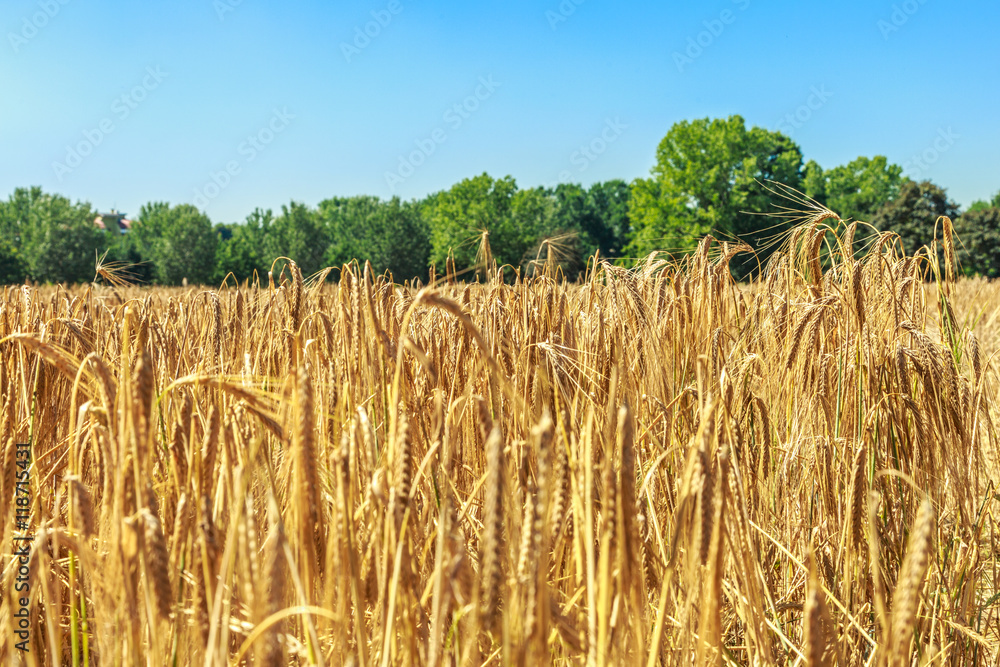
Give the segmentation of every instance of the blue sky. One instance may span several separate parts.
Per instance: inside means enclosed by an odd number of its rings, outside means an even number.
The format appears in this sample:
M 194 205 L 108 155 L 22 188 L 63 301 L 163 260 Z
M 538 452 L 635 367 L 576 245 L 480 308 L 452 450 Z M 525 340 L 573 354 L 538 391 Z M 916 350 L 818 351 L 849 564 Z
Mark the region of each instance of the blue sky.
M 29 184 L 134 215 L 145 201 L 194 202 L 218 222 L 240 221 L 256 206 L 275 209 L 292 199 L 314 205 L 326 197 L 364 194 L 418 198 L 485 170 L 494 176 L 513 175 L 521 187 L 647 176 L 656 147 L 674 121 L 741 114 L 749 124 L 787 132 L 806 155 L 828 168 L 862 155 L 884 154 L 913 178 L 931 178 L 963 206 L 1000 190 L 1000 43 L 995 34 L 1000 8 L 995 1 L 946 2 L 939 0 L 808 2 L 717 0 L 696 3 L 565 0 L 464 3 L 418 0 L 280 3 L 274 0 L 154 0 L 110 2 L 75 0 L 4 0 L 0 19 L 0 197 Z

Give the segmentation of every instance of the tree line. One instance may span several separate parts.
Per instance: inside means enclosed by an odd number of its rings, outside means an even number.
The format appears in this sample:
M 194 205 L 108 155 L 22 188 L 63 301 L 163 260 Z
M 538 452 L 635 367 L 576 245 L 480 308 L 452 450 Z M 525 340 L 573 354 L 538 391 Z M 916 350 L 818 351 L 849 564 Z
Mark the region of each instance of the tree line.
M 127 269 L 135 281 L 156 284 L 219 284 L 229 275 L 240 281 L 264 275 L 278 256 L 292 258 L 308 274 L 356 260 L 369 261 L 378 273 L 389 271 L 396 281 L 428 277 L 429 270 L 468 272 L 481 264 L 486 252 L 510 273 L 531 273 L 537 259 L 557 262 L 569 278 L 581 274 L 593 254 L 625 265 L 653 251 L 689 252 L 707 232 L 720 239 L 746 242 L 756 251 L 730 263 L 737 279 L 759 270 L 787 230 L 814 201 L 848 219 L 867 222 L 879 230 L 897 232 L 907 253 L 932 241 L 939 216 L 951 217 L 959 237 L 960 261 L 964 273 L 1000 277 L 1000 192 L 961 211 L 941 187 L 929 181 L 912 181 L 883 156 L 859 157 L 847 164 L 825 169 L 814 160 L 804 161 L 800 147 L 782 132 L 747 126 L 741 116 L 697 120 L 675 123 L 657 147 L 656 163 L 647 179 L 601 181 L 588 187 L 563 182 L 553 187 L 520 188 L 512 177 L 495 178 L 483 173 L 420 200 L 381 199 L 373 196 L 333 197 L 313 208 L 293 200 L 278 212 L 256 209 L 240 223 L 214 223 L 193 205 L 152 202 L 144 205 L 127 233 L 97 228 L 92 205 L 33 187 L 16 189 L 0 207 L 0 282 L 80 282 L 94 279 L 96 258 Z

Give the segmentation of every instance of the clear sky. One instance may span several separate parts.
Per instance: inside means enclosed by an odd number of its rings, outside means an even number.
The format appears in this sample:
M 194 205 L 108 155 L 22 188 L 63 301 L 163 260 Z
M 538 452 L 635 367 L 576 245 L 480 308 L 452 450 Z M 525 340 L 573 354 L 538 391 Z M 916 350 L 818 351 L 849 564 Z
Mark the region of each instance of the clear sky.
M 805 157 L 830 168 L 861 155 L 885 154 L 911 177 L 933 179 L 963 206 L 1000 190 L 1000 4 L 995 0 L 848 0 L 841 2 L 784 2 L 761 0 L 712 0 L 705 2 L 612 2 L 605 0 L 450 2 L 431 0 L 370 0 L 351 2 L 251 0 L 3 0 L 0 21 L 0 197 L 29 184 L 134 215 L 145 201 L 194 202 L 218 222 L 240 221 L 256 206 L 275 209 L 292 199 L 314 205 L 326 197 L 364 194 L 418 198 L 485 171 L 496 177 L 511 174 L 522 187 L 645 176 L 653 164 L 657 144 L 676 120 L 741 114 L 748 123 L 786 132 L 801 146 Z

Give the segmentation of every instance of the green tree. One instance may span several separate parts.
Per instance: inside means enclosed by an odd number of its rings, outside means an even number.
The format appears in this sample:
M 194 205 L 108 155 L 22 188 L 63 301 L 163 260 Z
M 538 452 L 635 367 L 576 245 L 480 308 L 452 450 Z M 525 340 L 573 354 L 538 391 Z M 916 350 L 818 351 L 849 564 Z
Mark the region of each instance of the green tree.
M 23 282 L 28 275 L 27 268 L 21 258 L 18 249 L 11 243 L 0 237 L 0 286 L 7 284 L 18 283 Z
M 173 207 L 163 202 L 154 202 L 143 206 L 137 219 L 133 225 L 133 233 L 137 234 L 136 244 L 141 254 L 149 258 L 152 265 L 155 282 L 168 285 L 181 284 L 184 279 L 193 284 L 206 284 L 214 279 L 218 238 L 209 217 L 190 204 L 181 204 Z
M 838 166 L 822 172 L 816 162 L 810 161 L 806 166 L 803 182 L 804 193 L 846 219 L 870 221 L 882 205 L 896 197 L 903 181 L 902 168 L 898 165 L 888 163 L 887 158 L 883 156 L 868 157 L 860 156 L 846 165 Z
M 373 256 L 372 241 L 370 237 L 370 226 L 377 215 L 380 207 L 379 197 L 363 195 L 351 197 L 336 197 L 321 201 L 318 207 L 319 216 L 327 231 L 329 241 L 324 257 L 324 264 L 337 267 L 356 259 L 362 264 L 368 259 L 375 268 L 377 259 Z
M 618 179 L 592 184 L 587 193 L 587 204 L 590 214 L 581 227 L 596 243 L 603 257 L 608 258 L 620 257 L 626 247 L 631 229 L 629 210 L 631 189 L 625 181 Z
M 966 211 L 956 220 L 955 229 L 959 239 L 959 260 L 963 271 L 967 274 L 976 274 L 991 278 L 1000 277 L 1000 205 Z
M 535 238 L 531 230 L 515 229 L 512 219 L 512 206 L 517 187 L 511 176 L 496 180 L 484 173 L 476 177 L 465 179 L 446 191 L 437 194 L 429 209 L 431 251 L 430 260 L 441 272 L 450 253 L 454 255 L 457 270 L 462 270 L 475 266 L 483 232 L 487 232 L 492 255 L 499 263 L 519 266 Z
M 288 257 L 297 263 L 304 275 L 310 275 L 324 268 L 324 257 L 329 241 L 327 231 L 318 213 L 301 203 L 292 201 L 289 205 L 283 205 L 281 214 L 270 227 L 265 239 L 266 259 L 272 260 L 280 256 Z M 277 264 L 274 271 L 281 272 Z
M 139 235 L 132 231 L 121 233 L 114 230 L 106 230 L 105 236 L 107 243 L 105 247 L 107 253 L 104 259 L 105 264 L 111 263 L 120 270 L 120 276 L 131 282 L 142 284 L 147 284 L 153 281 L 155 272 L 154 267 L 147 253 L 147 249 L 141 241 Z
M 826 191 L 826 182 L 825 173 L 822 167 L 814 160 L 809 160 L 805 165 L 803 169 L 802 190 L 804 194 L 822 204 L 826 202 L 827 198 Z
M 372 226 L 373 232 L 378 238 L 377 246 L 380 251 L 377 256 L 379 263 L 375 268 L 379 271 L 389 270 L 397 281 L 425 277 L 428 273 L 430 250 L 430 241 L 428 225 L 422 216 L 419 205 L 411 202 L 402 203 L 397 196 L 381 205 Z
M 591 226 L 589 219 L 592 215 L 592 210 L 587 199 L 587 190 L 578 184 L 570 183 L 561 183 L 547 193 L 553 201 L 554 205 L 551 216 L 552 224 L 559 228 L 566 229 L 583 230 L 585 226 Z
M 550 193 L 554 206 L 550 226 L 555 229 L 578 234 L 579 260 L 583 263 L 598 250 L 603 259 L 620 257 L 625 246 L 630 228 L 628 207 L 631 191 L 627 183 L 621 180 L 594 183 L 589 189 L 584 189 L 581 185 L 565 183 L 557 185 Z
M 23 234 L 22 224 L 26 224 L 28 207 L 25 201 L 33 195 L 37 198 L 41 196 L 41 188 L 34 187 L 30 189 L 19 188 L 9 197 L 8 201 L 0 201 L 0 285 L 23 282 L 28 276 L 28 267 L 22 256 Z
M 384 203 L 371 195 L 346 198 L 332 198 L 319 203 L 319 214 L 326 226 L 330 240 L 324 260 L 328 266 L 340 266 L 355 259 L 362 263 L 369 260 L 377 274 L 389 270 L 397 282 L 427 275 L 430 247 L 429 233 L 418 203 L 403 203 L 397 196 Z
M 139 214 L 133 222 L 132 229 L 130 233 L 131 243 L 138 255 L 145 258 L 150 267 L 151 278 L 156 278 L 156 270 L 154 264 L 154 256 L 157 250 L 156 245 L 163 236 L 170 216 L 170 205 L 165 202 L 149 202 L 140 208 Z
M 1000 190 L 993 197 L 991 201 L 979 200 L 974 201 L 968 208 L 968 212 L 984 210 L 990 208 L 1000 208 Z
M 13 264 L 9 271 L 12 275 L 25 274 L 34 280 L 42 282 L 83 282 L 93 278 L 97 253 L 107 242 L 104 234 L 94 223 L 95 214 L 89 204 L 81 202 L 74 204 L 64 196 L 44 193 L 39 187 L 18 188 L 4 206 L 0 219 L 0 228 L 9 246 Z
M 216 261 L 215 282 L 220 282 L 231 272 L 239 282 L 249 279 L 253 280 L 255 272 L 258 277 L 265 276 L 270 267 L 271 260 L 263 256 L 267 234 L 273 221 L 273 216 L 270 210 L 255 209 L 246 219 L 244 223 L 224 225 L 224 229 L 228 232 L 228 239 L 221 233 L 216 253 Z
M 908 179 L 902 185 L 897 196 L 883 204 L 872 218 L 871 223 L 877 230 L 896 232 L 900 237 L 906 252 L 911 255 L 924 245 L 929 245 L 934 238 L 936 222 L 940 216 L 946 216 L 954 220 L 958 217 L 959 210 L 957 204 L 947 198 L 947 194 L 944 189 L 927 180 L 918 183 Z M 938 226 L 939 239 L 941 231 Z
M 785 135 L 755 126 L 747 129 L 743 117 L 735 115 L 725 119 L 702 119 L 675 123 L 659 145 L 651 177 L 633 182 L 629 210 L 630 222 L 635 232 L 628 250 L 634 255 L 642 255 L 657 249 L 690 250 L 701 236 L 710 231 L 723 237 L 739 237 L 761 250 L 762 241 L 776 232 L 774 222 L 759 215 L 773 210 L 770 205 L 774 197 L 760 182 L 771 180 L 799 189 L 802 181 L 802 157 L 799 147 Z M 732 265 L 738 274 L 748 271 L 756 262 L 747 262 L 744 266 Z
M 31 204 L 41 199 L 43 195 L 41 188 L 37 186 L 29 188 L 16 188 L 6 202 L 0 202 L 0 237 L 6 240 L 16 251 L 23 252 L 26 234 L 30 219 Z
M 500 253 L 508 255 L 507 263 L 521 267 L 522 272 L 530 273 L 536 270 L 539 262 L 553 261 L 572 279 L 585 267 L 585 255 L 596 249 L 593 241 L 580 226 L 583 220 L 561 219 L 556 215 L 560 205 L 552 191 L 542 187 L 516 191 L 511 200 L 510 223 L 504 227 L 505 235 L 491 235 L 491 245 L 499 244 Z M 514 261 L 519 252 L 521 257 L 518 263 Z
M 673 187 L 655 178 L 637 178 L 632 183 L 629 210 L 633 231 L 626 252 L 635 260 L 655 250 L 664 250 L 670 252 L 686 252 L 692 250 L 702 236 L 712 230 L 707 220 L 699 220 L 696 212 L 682 194 Z
M 546 262 L 554 260 L 568 278 L 575 278 L 586 266 L 586 259 L 601 248 L 595 235 L 601 232 L 601 221 L 596 218 L 596 212 L 592 203 L 588 198 L 588 191 L 578 184 L 561 183 L 554 188 L 544 192 L 544 196 L 549 202 L 545 210 L 547 219 L 544 223 L 545 234 L 536 240 L 536 244 L 529 251 L 530 258 Z M 608 256 L 606 252 L 601 252 L 603 258 Z

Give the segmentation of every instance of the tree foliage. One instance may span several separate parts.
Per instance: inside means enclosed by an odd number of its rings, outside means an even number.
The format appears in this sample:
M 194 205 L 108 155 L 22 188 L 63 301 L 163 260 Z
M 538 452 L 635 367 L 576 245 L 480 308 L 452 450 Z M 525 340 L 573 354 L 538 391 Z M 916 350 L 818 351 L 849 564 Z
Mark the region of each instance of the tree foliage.
M 262 210 L 258 208 L 251 213 L 243 223 L 223 225 L 230 235 L 226 239 L 221 233 L 216 255 L 216 263 L 215 282 L 221 282 L 230 272 L 237 281 L 260 279 L 269 270 L 271 262 L 265 256 L 265 242 L 274 218 L 270 210 Z
M 580 224 L 582 231 L 587 234 L 604 258 L 616 258 L 622 255 L 627 244 L 631 228 L 629 213 L 631 190 L 625 181 L 617 179 L 593 184 L 587 193 L 585 213 Z
M 894 232 L 899 235 L 906 252 L 911 254 L 924 245 L 929 245 L 934 238 L 938 219 L 943 215 L 955 220 L 960 212 L 956 203 L 949 199 L 944 189 L 927 180 L 918 183 L 907 179 L 902 185 L 897 196 L 883 204 L 872 218 L 871 223 L 877 230 Z M 940 239 L 941 229 L 938 225 L 937 234 Z
M 324 256 L 329 240 L 326 229 L 316 212 L 308 208 L 305 204 L 293 201 L 288 205 L 282 205 L 282 214 L 276 218 L 265 236 L 266 255 L 271 259 L 279 257 L 287 257 L 296 262 L 305 275 L 310 275 L 324 268 Z
M 903 182 L 902 169 L 899 165 L 889 163 L 885 156 L 878 155 L 872 158 L 861 156 L 847 164 L 824 171 L 813 160 L 807 164 L 803 184 L 805 194 L 835 212 L 843 219 L 870 221 L 884 203 L 896 197 Z
M 431 247 L 430 262 L 440 270 L 444 269 L 449 256 L 453 257 L 458 271 L 476 266 L 478 249 L 483 235 L 487 236 L 494 258 L 501 264 L 519 265 L 526 248 L 515 242 L 519 231 L 512 228 L 511 214 L 512 200 L 518 188 L 512 176 L 496 180 L 485 173 L 465 180 L 440 193 L 428 211 Z
M 345 198 L 332 198 L 319 203 L 319 215 L 326 227 L 330 241 L 323 259 L 327 266 L 341 266 L 353 260 L 369 261 L 376 272 L 380 274 L 388 270 L 397 281 L 426 277 L 430 250 L 430 243 L 427 226 L 417 203 L 403 203 L 397 196 L 384 203 L 371 195 Z
M 631 190 L 626 182 L 619 180 L 594 183 L 588 190 L 577 184 L 561 183 L 546 194 L 555 201 L 552 210 L 552 220 L 548 227 L 554 230 L 562 230 L 577 237 L 575 244 L 579 246 L 585 258 L 598 251 L 603 259 L 621 257 L 627 243 L 630 230 L 629 205 Z
M 133 225 L 133 231 L 137 236 L 138 245 L 149 259 L 153 269 L 154 281 L 160 284 L 179 284 L 186 279 L 189 283 L 202 284 L 210 282 L 215 276 L 215 258 L 218 239 L 209 217 L 190 204 L 181 204 L 172 207 L 164 202 L 155 202 L 143 206 L 137 219 Z
M 629 213 L 636 232 L 629 249 L 630 254 L 639 255 L 664 247 L 684 251 L 692 249 L 696 239 L 710 232 L 722 237 L 739 238 L 756 247 L 765 246 L 767 238 L 773 234 L 775 221 L 764 222 L 759 215 L 772 211 L 773 195 L 761 185 L 767 181 L 776 181 L 797 189 L 802 185 L 802 157 L 799 147 L 784 134 L 757 127 L 747 128 L 742 117 L 735 115 L 725 119 L 702 119 L 676 123 L 659 145 L 650 178 L 634 181 Z
M 1000 191 L 998 191 L 990 201 L 982 200 L 977 200 L 970 204 L 968 212 L 984 210 L 990 208 L 1000 208 Z
M 256 208 L 243 222 L 214 223 L 192 205 L 151 202 L 143 206 L 129 233 L 97 229 L 90 205 L 43 192 L 40 187 L 18 188 L 0 207 L 0 283 L 14 283 L 29 279 L 59 282 L 92 280 L 96 257 L 126 270 L 125 276 L 145 284 L 220 283 L 229 276 L 242 281 L 285 269 L 279 257 L 292 258 L 307 275 L 355 261 L 369 261 L 376 273 L 390 272 L 395 282 L 426 277 L 431 265 L 443 274 L 449 259 L 466 279 L 481 268 L 486 256 L 527 276 L 541 264 L 556 264 L 570 280 L 581 276 L 593 254 L 626 266 L 652 251 L 690 252 L 708 232 L 723 241 L 746 241 L 755 251 L 729 260 L 734 277 L 742 278 L 761 267 L 795 221 L 793 210 L 805 208 L 783 196 L 791 187 L 847 219 L 866 221 L 880 229 L 899 233 L 908 253 L 930 242 L 939 216 L 952 217 L 967 247 L 962 256 L 967 271 L 996 276 L 996 210 L 1000 208 L 1000 191 L 990 200 L 975 201 L 963 217 L 943 189 L 928 181 L 916 183 L 903 178 L 901 168 L 878 154 L 826 169 L 812 159 L 804 165 L 800 148 L 782 133 L 747 125 L 741 116 L 675 122 L 656 148 L 656 162 L 647 178 L 545 187 L 519 188 L 512 176 L 496 178 L 485 172 L 418 200 L 382 199 L 373 196 L 331 197 L 314 208 L 295 200 L 281 207 L 280 215 Z M 867 233 L 861 227 L 854 238 L 862 248 Z
M 17 248 L 7 240 L 0 238 L 0 285 L 23 282 L 27 276 L 27 269 L 23 261 Z
M 28 277 L 39 282 L 79 282 L 93 277 L 96 253 L 106 242 L 104 232 L 94 225 L 95 215 L 89 204 L 81 202 L 73 203 L 63 195 L 43 193 L 40 187 L 17 188 L 10 199 L 0 207 L 0 229 L 8 249 L 0 251 L 0 256 L 6 266 L 2 270 L 5 280 Z
M 956 222 L 955 229 L 959 239 L 959 259 L 963 271 L 971 275 L 976 274 L 991 278 L 1000 277 L 1000 205 L 990 207 L 971 209 L 960 216 Z

